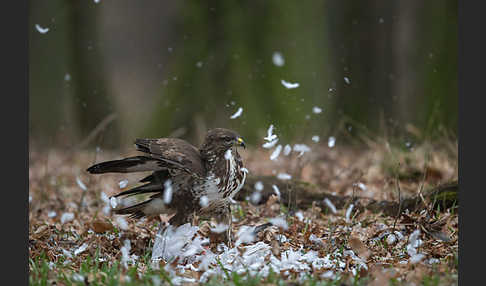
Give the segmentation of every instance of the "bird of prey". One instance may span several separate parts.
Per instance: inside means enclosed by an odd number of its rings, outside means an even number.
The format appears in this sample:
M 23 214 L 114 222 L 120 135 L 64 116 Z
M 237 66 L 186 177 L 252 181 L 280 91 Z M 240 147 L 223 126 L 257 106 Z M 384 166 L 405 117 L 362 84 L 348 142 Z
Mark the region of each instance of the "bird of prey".
M 242 160 L 237 150 L 237 146 L 245 147 L 244 139 L 234 131 L 221 128 L 216 128 L 208 131 L 203 143 L 199 149 L 184 140 L 176 138 L 142 139 L 136 139 L 135 146 L 137 150 L 146 154 L 142 156 L 137 156 L 95 164 L 87 169 L 90 174 L 113 173 L 124 173 L 148 171 L 154 172 L 140 181 L 143 185 L 121 192 L 113 197 L 151 193 L 150 199 L 134 205 L 113 210 L 117 214 L 128 214 L 133 218 L 139 218 L 166 213 L 176 213 L 168 222 L 173 226 L 179 226 L 191 221 L 194 215 L 206 218 L 214 217 L 219 223 L 224 222 L 231 226 L 230 201 L 243 186 L 245 181 L 247 171 L 243 167 Z M 171 196 L 164 197 L 164 192 L 171 191 L 166 189 L 172 189 Z M 230 229 L 228 230 L 227 238 L 231 244 Z

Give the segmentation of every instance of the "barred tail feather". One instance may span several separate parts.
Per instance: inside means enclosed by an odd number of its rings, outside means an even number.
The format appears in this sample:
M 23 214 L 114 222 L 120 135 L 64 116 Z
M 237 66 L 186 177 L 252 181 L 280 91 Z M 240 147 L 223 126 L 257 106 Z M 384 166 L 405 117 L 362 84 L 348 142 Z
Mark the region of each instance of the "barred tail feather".
M 143 202 L 125 208 L 119 209 L 115 209 L 114 212 L 116 214 L 130 214 L 130 218 L 137 218 L 135 219 L 141 218 L 145 216 L 157 215 L 165 212 L 167 209 L 165 205 L 161 199 L 156 197 Z
M 161 161 L 153 158 L 142 156 L 136 156 L 120 160 L 116 160 L 99 163 L 92 166 L 87 169 L 88 172 L 92 174 L 110 173 L 123 173 L 136 172 L 149 171 L 166 170 L 166 167 L 162 166 Z
M 119 214 L 124 215 L 130 214 L 130 218 L 133 218 L 138 219 L 143 217 L 147 215 L 143 212 L 143 210 L 148 204 L 151 200 L 148 200 L 141 203 L 135 205 L 120 209 L 117 209 L 113 210 L 115 214 Z
M 160 184 L 156 183 L 147 183 L 147 184 L 124 191 L 113 196 L 114 197 L 125 196 L 123 195 L 131 196 L 145 193 L 160 192 L 162 188 Z

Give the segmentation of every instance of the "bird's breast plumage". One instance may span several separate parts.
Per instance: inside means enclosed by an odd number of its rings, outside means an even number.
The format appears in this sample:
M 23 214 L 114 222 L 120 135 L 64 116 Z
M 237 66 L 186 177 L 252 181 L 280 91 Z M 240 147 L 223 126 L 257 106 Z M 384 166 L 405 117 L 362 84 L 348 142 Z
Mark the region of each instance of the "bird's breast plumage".
M 195 197 L 206 196 L 210 202 L 218 200 L 227 200 L 233 197 L 242 187 L 246 177 L 246 173 L 242 171 L 242 161 L 237 152 L 230 149 L 226 152 L 224 157 L 216 156 L 212 158 L 208 158 L 208 162 L 207 175 L 202 182 L 194 188 Z

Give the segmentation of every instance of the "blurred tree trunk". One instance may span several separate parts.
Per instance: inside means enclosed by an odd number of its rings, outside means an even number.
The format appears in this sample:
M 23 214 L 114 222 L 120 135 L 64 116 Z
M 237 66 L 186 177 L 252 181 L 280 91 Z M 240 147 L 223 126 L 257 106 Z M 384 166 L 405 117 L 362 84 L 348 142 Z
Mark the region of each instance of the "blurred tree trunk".
M 60 143 L 69 144 L 74 132 L 70 114 L 67 110 L 72 93 L 72 83 L 66 75 L 69 74 L 68 53 L 67 46 L 69 21 L 64 12 L 66 7 L 65 2 L 57 1 L 31 1 L 29 7 L 29 28 L 28 32 L 29 38 L 29 141 L 39 148 L 51 147 L 53 143 Z M 36 28 L 36 24 L 49 30 L 45 33 L 40 33 Z
M 274 124 L 282 138 L 289 138 L 296 135 L 305 136 L 302 127 L 307 125 L 306 115 L 311 115 L 312 106 L 319 105 L 330 109 L 327 91 L 329 84 L 327 77 L 328 70 L 322 67 L 327 63 L 327 47 L 325 27 L 325 19 L 320 15 L 324 9 L 324 2 L 309 2 L 299 3 L 275 1 L 255 2 L 225 1 L 199 2 L 188 2 L 180 4 L 179 20 L 174 26 L 177 35 L 170 60 L 170 69 L 164 81 L 157 110 L 146 133 L 164 137 L 179 128 L 187 128 L 187 138 L 194 142 L 200 141 L 200 134 L 206 134 L 204 128 L 225 127 L 236 129 L 250 142 L 261 140 L 270 124 Z M 281 52 L 285 60 L 284 66 L 278 67 L 272 63 L 273 52 Z M 291 82 L 298 82 L 302 85 L 298 89 L 287 90 L 281 83 L 282 79 Z M 229 118 L 239 107 L 243 107 L 243 115 L 234 121 Z M 328 124 L 323 119 L 317 127 L 322 128 Z M 312 30 L 308 27 L 319 27 Z
M 107 81 L 102 59 L 103 39 L 100 39 L 98 34 L 99 10 L 95 3 L 84 1 L 73 1 L 68 4 L 70 25 L 69 42 L 70 55 L 72 70 L 72 77 L 74 88 L 74 95 L 71 101 L 71 110 L 75 115 L 77 126 L 77 141 L 82 140 L 88 136 L 102 120 L 108 116 L 116 110 L 113 103 L 112 96 Z M 107 129 L 97 136 L 97 138 L 91 142 L 90 146 L 101 145 L 109 148 L 119 146 L 118 137 L 119 133 L 117 121 L 113 121 Z
M 337 110 L 332 121 L 339 122 L 343 114 L 373 130 L 377 130 L 380 126 L 381 114 L 387 119 L 392 113 L 392 100 L 390 92 L 391 55 L 392 17 L 394 2 L 390 1 L 331 1 L 327 13 L 329 24 L 330 43 L 332 52 L 331 60 L 334 67 L 333 77 L 336 84 L 335 98 Z
M 393 13 L 398 16 L 394 22 L 392 38 L 393 50 L 392 54 L 394 67 L 393 72 L 393 84 L 391 90 L 395 103 L 393 110 L 396 115 L 396 119 L 403 124 L 410 123 L 417 124 L 418 107 L 424 95 L 422 82 L 419 72 L 423 65 L 419 47 L 426 41 L 427 34 L 420 33 L 424 28 L 424 16 L 428 16 L 424 10 L 426 7 L 424 1 L 409 1 L 405 2 L 397 1 Z M 421 38 L 421 41 L 416 40 Z
M 338 1 L 330 2 L 328 15 L 330 30 L 330 41 L 336 86 L 336 102 L 338 109 L 333 119 L 339 123 L 341 115 L 346 115 L 380 135 L 394 137 L 406 135 L 406 124 L 410 123 L 421 130 L 436 130 L 440 124 L 451 130 L 457 130 L 457 1 L 368 1 L 364 2 Z

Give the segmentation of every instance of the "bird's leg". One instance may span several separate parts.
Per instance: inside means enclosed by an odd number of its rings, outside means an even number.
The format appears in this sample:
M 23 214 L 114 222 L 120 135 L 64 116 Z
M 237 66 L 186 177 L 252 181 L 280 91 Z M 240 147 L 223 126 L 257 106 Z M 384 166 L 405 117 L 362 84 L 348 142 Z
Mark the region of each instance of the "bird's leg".
M 233 248 L 232 237 L 232 222 L 231 205 L 229 204 L 227 204 L 227 209 L 226 214 L 228 221 L 227 237 L 228 241 L 228 246 L 229 248 Z
M 232 231 L 232 221 L 230 205 L 226 203 L 225 203 L 217 207 L 214 218 L 215 218 L 217 223 L 226 225 L 228 227 L 227 230 L 222 233 L 221 232 L 221 236 L 229 248 L 232 248 L 233 246 L 231 234 L 232 234 L 231 229 Z

